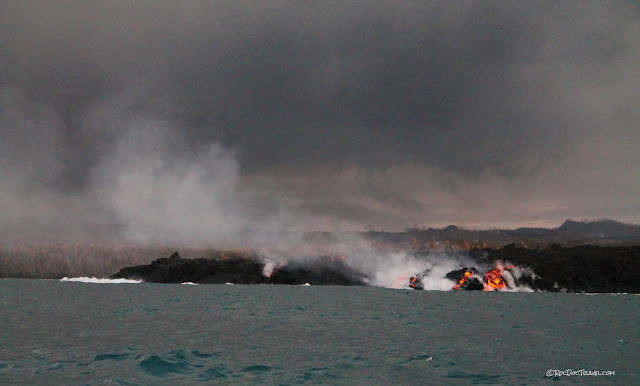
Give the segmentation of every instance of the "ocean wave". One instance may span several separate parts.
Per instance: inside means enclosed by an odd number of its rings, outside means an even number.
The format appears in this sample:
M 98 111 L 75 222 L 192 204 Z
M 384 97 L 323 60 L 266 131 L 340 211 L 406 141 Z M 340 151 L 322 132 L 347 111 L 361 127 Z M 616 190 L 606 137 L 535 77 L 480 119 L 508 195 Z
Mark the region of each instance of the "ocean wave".
M 142 280 L 122 279 L 111 279 L 91 277 L 77 277 L 71 278 L 65 277 L 59 280 L 65 282 L 78 282 L 100 284 L 133 284 L 142 283 Z

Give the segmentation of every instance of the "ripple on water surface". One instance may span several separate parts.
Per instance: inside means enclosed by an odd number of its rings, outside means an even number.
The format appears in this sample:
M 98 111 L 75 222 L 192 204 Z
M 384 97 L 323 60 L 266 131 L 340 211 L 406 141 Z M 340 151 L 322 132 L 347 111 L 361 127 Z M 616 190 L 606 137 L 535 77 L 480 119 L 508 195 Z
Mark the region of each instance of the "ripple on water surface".
M 463 293 L 391 290 L 375 288 L 257 285 L 253 286 L 129 284 L 106 285 L 89 283 L 30 280 L 0 280 L 0 384 L 33 383 L 184 383 L 194 382 L 307 384 L 312 383 L 488 383 L 539 384 L 548 369 L 616 370 L 611 380 L 634 385 L 638 379 L 640 297 L 632 295 L 583 296 L 572 294 L 516 293 Z

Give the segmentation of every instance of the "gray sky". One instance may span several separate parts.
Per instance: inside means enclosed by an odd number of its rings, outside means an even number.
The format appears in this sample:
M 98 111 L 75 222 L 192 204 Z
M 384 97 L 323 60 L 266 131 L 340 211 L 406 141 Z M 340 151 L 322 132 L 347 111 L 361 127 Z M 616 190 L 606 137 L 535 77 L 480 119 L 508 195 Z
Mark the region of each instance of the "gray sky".
M 609 218 L 640 223 L 640 8 L 634 1 L 531 2 L 469 2 L 357 1 L 341 2 L 231 1 L 229 2 L 117 1 L 1 1 L 0 58 L 0 194 L 0 234 L 55 233 L 70 238 L 88 238 L 98 224 L 117 224 L 128 237 L 157 240 L 169 235 L 201 234 L 196 241 L 222 231 L 222 238 L 248 227 L 306 229 L 401 229 L 415 225 L 516 226 L 557 226 L 564 218 Z

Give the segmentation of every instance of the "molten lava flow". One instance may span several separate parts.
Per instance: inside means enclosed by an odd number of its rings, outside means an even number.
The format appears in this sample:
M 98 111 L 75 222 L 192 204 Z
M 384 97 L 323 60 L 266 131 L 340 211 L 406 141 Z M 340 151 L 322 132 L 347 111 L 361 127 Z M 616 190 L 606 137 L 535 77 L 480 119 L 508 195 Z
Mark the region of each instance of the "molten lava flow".
M 415 290 L 423 290 L 424 288 L 423 284 L 419 276 L 411 276 L 409 282 L 409 287 Z
M 342 256 L 333 257 L 332 256 L 331 261 L 335 261 L 336 259 L 341 260 L 345 258 L 344 255 L 340 255 Z
M 461 289 L 461 287 L 468 279 L 472 274 L 472 272 L 467 270 L 464 274 L 464 275 L 460 280 L 458 284 L 452 289 L 457 290 Z
M 484 279 L 488 286 L 485 290 L 491 291 L 492 290 L 501 289 L 505 287 L 507 283 L 503 278 L 499 269 L 495 269 L 487 272 Z
M 401 287 L 403 282 L 406 283 L 407 277 L 408 276 L 400 276 L 395 282 L 392 287 L 393 288 L 399 288 Z

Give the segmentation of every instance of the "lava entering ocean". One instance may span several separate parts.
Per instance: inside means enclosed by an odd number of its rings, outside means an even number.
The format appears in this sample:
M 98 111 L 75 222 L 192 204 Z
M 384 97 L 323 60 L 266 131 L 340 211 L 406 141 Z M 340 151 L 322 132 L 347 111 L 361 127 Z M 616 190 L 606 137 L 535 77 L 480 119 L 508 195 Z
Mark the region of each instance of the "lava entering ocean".
M 494 269 L 485 273 L 484 280 L 486 284 L 485 291 L 498 290 L 502 289 L 508 285 L 502 276 L 502 275 L 499 269 Z
M 482 291 L 505 290 L 510 291 L 531 290 L 531 283 L 535 277 L 532 271 L 520 267 L 504 266 L 499 261 L 491 268 L 485 267 L 480 271 L 470 265 L 471 261 L 454 262 L 450 259 L 434 260 L 410 258 L 396 259 L 392 262 L 386 261 L 381 265 L 358 266 L 358 259 L 337 254 L 291 260 L 282 259 L 235 256 L 216 259 L 183 259 L 175 252 L 171 257 L 158 259 L 147 265 L 123 268 L 112 278 L 125 278 L 166 283 L 182 283 L 186 282 L 216 284 L 232 283 L 241 284 L 287 284 L 292 285 L 308 283 L 312 285 L 370 285 L 391 288 L 408 288 L 416 290 L 449 290 Z M 422 272 L 411 276 L 410 272 Z
M 461 289 L 461 286 L 471 277 L 473 273 L 472 272 L 467 270 L 468 271 L 465 271 L 464 275 L 459 281 L 457 285 L 452 289 L 457 290 Z
M 496 291 L 508 289 L 513 290 L 521 285 L 512 271 L 516 267 L 512 265 L 504 267 L 498 263 L 498 267 L 488 270 L 485 274 L 481 276 L 476 268 L 472 267 L 470 268 L 464 267 L 460 269 L 449 272 L 445 277 L 456 283 L 451 290 L 482 291 Z M 410 277 L 408 286 L 413 289 L 424 289 L 423 280 L 427 280 L 428 272 L 422 274 Z M 511 281 L 511 285 L 503 276 L 506 271 L 510 274 Z
M 414 276 L 410 278 L 410 282 L 409 287 L 413 288 L 412 289 L 420 290 L 424 289 L 423 288 L 421 281 L 420 281 L 417 276 Z

